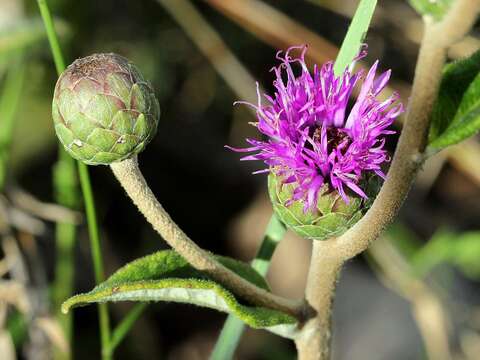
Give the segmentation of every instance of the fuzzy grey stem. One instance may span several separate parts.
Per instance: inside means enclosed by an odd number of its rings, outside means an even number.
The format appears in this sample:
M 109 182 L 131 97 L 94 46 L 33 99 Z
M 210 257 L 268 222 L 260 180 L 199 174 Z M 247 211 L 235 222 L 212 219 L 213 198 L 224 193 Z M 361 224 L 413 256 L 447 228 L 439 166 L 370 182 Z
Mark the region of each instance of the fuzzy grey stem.
M 315 316 L 307 321 L 302 329 L 300 336 L 295 341 L 297 348 L 299 360 L 326 360 L 330 359 L 331 353 L 331 327 L 333 300 L 335 292 L 336 283 L 342 266 L 342 262 L 324 250 L 321 245 L 324 242 L 318 241 L 313 241 L 312 253 L 305 296 L 308 303 L 316 313 Z
M 156 198 L 150 189 L 139 168 L 136 157 L 119 162 L 112 163 L 110 167 L 128 195 L 140 211 L 167 243 L 197 269 L 203 271 L 241 296 L 258 305 L 282 311 L 297 317 L 301 315 L 302 303 L 276 296 L 254 285 L 231 271 L 215 260 L 211 254 L 202 249 L 185 234 L 171 218 Z

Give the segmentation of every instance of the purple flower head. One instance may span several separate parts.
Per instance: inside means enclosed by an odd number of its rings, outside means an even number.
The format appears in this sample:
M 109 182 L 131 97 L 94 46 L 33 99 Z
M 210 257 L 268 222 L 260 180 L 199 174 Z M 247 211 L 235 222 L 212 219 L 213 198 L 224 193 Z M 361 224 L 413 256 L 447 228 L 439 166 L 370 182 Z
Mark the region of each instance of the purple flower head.
M 338 77 L 334 75 L 333 62 L 327 62 L 320 68 L 315 65 L 312 75 L 308 70 L 305 61 L 306 46 L 290 47 L 285 53 L 277 52 L 277 58 L 282 63 L 272 69 L 276 78 L 273 83 L 275 90 L 274 96 L 264 95 L 267 105 L 262 104 L 257 82 L 258 105 L 248 104 L 256 109 L 258 121 L 256 125 L 259 131 L 267 137 L 265 141 L 247 139 L 250 147 L 242 149 L 228 148 L 240 152 L 255 152 L 241 160 L 263 160 L 269 167 L 256 173 L 272 171 L 281 178 L 283 184 L 296 184 L 290 202 L 303 200 L 305 204 L 304 212 L 316 208 L 318 195 L 326 189 L 337 191 L 348 204 L 347 189 L 363 198 L 368 198 L 361 186 L 361 181 L 369 173 L 374 173 L 381 177 L 386 178 L 380 166 L 391 159 L 384 148 L 385 136 L 395 132 L 388 128 L 403 110 L 402 104 L 397 102 L 399 96 L 395 93 L 383 102 L 376 98 L 385 87 L 390 77 L 391 71 L 389 70 L 376 77 L 377 60 L 365 76 L 363 70 L 352 74 L 351 66 Z M 351 110 L 347 114 L 347 107 L 353 88 L 357 83 L 361 83 L 360 92 Z M 295 49 L 301 49 L 300 57 L 295 57 L 290 54 Z M 365 47 L 354 60 L 354 62 L 366 55 Z M 293 65 L 299 65 L 300 74 L 295 74 Z

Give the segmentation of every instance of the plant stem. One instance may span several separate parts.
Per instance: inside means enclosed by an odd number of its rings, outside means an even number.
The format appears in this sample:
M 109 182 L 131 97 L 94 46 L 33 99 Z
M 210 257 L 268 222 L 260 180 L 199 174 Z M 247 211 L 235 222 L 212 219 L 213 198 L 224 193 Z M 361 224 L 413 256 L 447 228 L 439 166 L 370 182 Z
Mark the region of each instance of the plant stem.
M 61 325 L 69 344 L 71 344 L 73 333 L 72 329 L 73 325 L 73 319 L 71 314 L 63 315 L 60 310 L 60 306 L 65 299 L 72 295 L 73 291 L 74 273 L 74 249 L 76 234 L 76 226 L 70 223 L 57 223 L 55 228 L 56 248 L 55 278 L 52 287 L 52 299 L 58 321 Z M 61 179 L 54 179 L 54 187 L 61 188 Z M 57 202 L 65 206 L 57 196 Z
M 101 255 L 101 251 L 98 228 L 95 210 L 95 204 L 92 192 L 88 169 L 84 164 L 77 162 L 87 219 L 96 282 L 97 284 L 104 280 L 103 262 Z M 46 0 L 37 0 L 41 15 L 45 26 L 55 65 L 58 75 L 59 75 L 65 70 L 65 64 L 50 12 Z M 105 360 L 111 359 L 111 355 L 107 351 L 110 340 L 110 331 L 108 311 L 106 304 L 99 304 L 99 323 L 101 336 L 102 352 L 102 358 Z M 60 148 L 59 157 L 59 163 L 61 167 L 68 170 L 70 178 L 75 178 L 74 160 Z M 73 259 L 73 242 L 71 238 L 68 241 L 59 237 L 57 241 L 63 241 L 63 250 Z M 64 228 L 57 229 L 57 235 L 67 235 L 72 236 L 72 232 Z M 73 278 L 73 270 L 71 270 L 67 275 Z M 71 266 L 74 265 L 72 260 Z
M 25 66 L 22 54 L 12 58 L 11 66 L 8 68 L 0 100 L 0 186 L 0 191 L 2 191 L 5 184 L 7 173 L 8 162 L 15 120 L 15 114 L 17 110 L 25 75 Z
M 77 161 L 80 181 L 83 194 L 87 220 L 91 248 L 96 284 L 100 284 L 105 279 L 102 255 L 95 206 L 88 169 L 88 167 L 84 164 Z M 107 305 L 106 303 L 98 303 L 100 331 L 102 348 L 102 359 L 112 359 L 112 354 L 108 350 L 110 346 L 110 324 Z
M 108 352 L 112 354 L 117 346 L 120 344 L 127 334 L 146 308 L 148 304 L 146 303 L 138 303 L 133 307 L 119 324 L 115 328 L 112 333 L 111 340 L 109 345 Z
M 270 261 L 277 246 L 284 236 L 286 229 L 283 223 L 273 214 L 266 228 L 259 250 L 252 263 L 252 267 L 263 276 L 266 276 L 268 269 L 270 265 Z M 233 315 L 229 315 L 224 325 L 210 358 L 210 360 L 224 360 L 232 358 L 245 329 L 245 323 Z
M 273 214 L 267 226 L 267 227 L 259 249 L 255 257 L 252 262 L 252 267 L 263 276 L 266 276 L 271 262 L 271 259 L 275 250 L 279 243 L 283 238 L 287 230 L 284 224 Z
M 39 8 L 44 24 L 51 49 L 52 54 L 57 73 L 59 75 L 64 71 L 65 67 L 65 62 L 62 54 L 57 35 L 55 29 L 53 20 L 46 0 L 37 0 Z
M 377 4 L 377 0 L 361 0 L 355 12 L 346 35 L 343 41 L 334 65 L 334 70 L 335 76 L 339 77 L 349 65 L 358 53 L 358 51 L 368 28 Z
M 140 211 L 167 243 L 195 268 L 206 273 L 216 280 L 223 284 L 227 284 L 234 292 L 255 304 L 282 311 L 297 317 L 302 317 L 303 303 L 280 297 L 256 286 L 237 275 L 215 260 L 211 254 L 201 248 L 186 235 L 171 218 L 158 201 L 150 189 L 139 168 L 136 157 L 119 162 L 113 163 L 109 166 L 129 196 Z
M 297 348 L 299 360 L 326 360 L 330 359 L 331 351 L 331 318 L 334 294 L 338 277 L 342 264 L 336 257 L 324 251 L 321 245 L 324 242 L 318 241 L 313 241 L 311 261 L 307 282 L 306 292 L 305 296 L 308 303 L 315 310 L 315 316 L 306 322 L 300 334 L 299 338 L 295 340 Z

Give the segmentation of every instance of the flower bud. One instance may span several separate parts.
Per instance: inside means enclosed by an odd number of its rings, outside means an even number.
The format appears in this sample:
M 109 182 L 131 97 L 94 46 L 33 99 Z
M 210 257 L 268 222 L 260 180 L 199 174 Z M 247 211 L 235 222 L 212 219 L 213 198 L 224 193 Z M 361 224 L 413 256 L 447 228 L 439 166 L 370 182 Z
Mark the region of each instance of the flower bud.
M 151 85 L 145 81 L 138 69 L 124 57 L 114 54 L 95 54 L 75 61 L 62 73 L 57 82 L 52 107 L 52 112 L 56 134 L 68 153 L 74 158 L 91 165 L 108 164 L 126 159 L 142 151 L 155 134 L 160 114 L 160 108 Z
M 296 200 L 292 200 L 293 194 L 296 184 L 282 184 L 281 178 L 272 171 L 269 175 L 268 180 L 269 195 L 273 206 L 274 211 L 278 217 L 286 226 L 294 231 L 301 236 L 313 240 L 327 240 L 330 238 L 340 236 L 356 223 L 360 219 L 371 204 L 371 200 L 362 198 L 355 194 L 346 194 L 348 197 L 348 204 L 345 200 L 336 190 L 329 190 L 327 185 L 318 193 L 315 207 L 306 209 L 304 199 Z M 368 183 L 364 185 L 372 199 L 379 190 L 379 182 L 377 177 L 370 177 Z

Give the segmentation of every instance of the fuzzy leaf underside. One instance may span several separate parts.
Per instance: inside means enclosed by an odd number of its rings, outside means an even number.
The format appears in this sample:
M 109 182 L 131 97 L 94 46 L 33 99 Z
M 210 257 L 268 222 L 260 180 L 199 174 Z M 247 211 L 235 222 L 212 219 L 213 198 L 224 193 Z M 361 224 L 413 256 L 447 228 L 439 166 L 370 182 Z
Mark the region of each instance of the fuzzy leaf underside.
M 429 136 L 429 150 L 436 152 L 446 147 L 457 143 L 476 133 L 480 127 L 480 79 L 479 75 L 480 71 L 480 51 L 478 51 L 469 58 L 454 62 L 446 66 L 443 75 L 438 96 L 432 112 L 431 124 Z
M 166 250 L 141 258 L 130 263 L 120 269 L 104 282 L 87 293 L 77 295 L 64 302 L 61 309 L 64 313 L 68 312 L 71 308 L 101 302 L 132 301 L 167 301 L 190 304 L 213 309 L 235 315 L 251 327 L 267 330 L 287 338 L 294 338 L 296 333 L 296 321 L 293 317 L 278 311 L 261 307 L 251 306 L 239 301 L 229 290 L 216 282 L 203 273 L 193 268 L 179 255 L 171 250 Z M 268 286 L 263 278 L 247 264 L 229 258 L 217 256 L 218 261 L 247 280 L 267 290 Z

